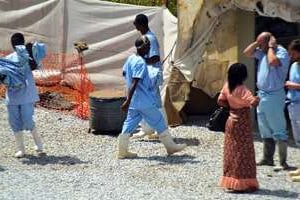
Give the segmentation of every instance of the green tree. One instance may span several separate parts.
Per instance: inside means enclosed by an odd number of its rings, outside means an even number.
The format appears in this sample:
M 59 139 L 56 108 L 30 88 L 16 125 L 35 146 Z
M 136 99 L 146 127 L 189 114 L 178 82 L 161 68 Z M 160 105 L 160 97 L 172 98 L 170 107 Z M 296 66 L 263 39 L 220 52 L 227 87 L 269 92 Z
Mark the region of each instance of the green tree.
M 105 0 L 107 1 L 120 3 L 131 4 L 137 5 L 150 6 L 161 6 L 162 4 L 162 0 Z M 175 0 L 168 0 L 168 7 L 170 11 L 171 11 L 173 15 L 177 16 L 177 1 Z

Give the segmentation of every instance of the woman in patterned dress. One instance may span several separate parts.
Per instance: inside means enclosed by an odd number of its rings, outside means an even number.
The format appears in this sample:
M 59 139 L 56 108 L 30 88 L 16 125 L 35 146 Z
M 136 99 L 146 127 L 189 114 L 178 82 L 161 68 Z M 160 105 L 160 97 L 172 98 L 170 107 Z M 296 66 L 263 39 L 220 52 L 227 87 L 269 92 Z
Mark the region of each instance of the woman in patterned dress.
M 250 111 L 250 108 L 257 106 L 259 102 L 259 97 L 253 96 L 251 92 L 243 83 L 247 78 L 247 69 L 245 65 L 240 63 L 236 63 L 231 65 L 228 71 L 227 83 L 224 85 L 222 90 L 218 99 L 218 104 L 222 106 L 226 106 L 230 108 L 230 114 L 226 124 L 225 132 L 223 170 L 223 175 L 221 178 L 219 185 L 227 191 L 248 192 L 252 192 L 258 189 L 258 182 L 256 178 L 256 171 L 255 154 L 253 141 L 252 126 Z

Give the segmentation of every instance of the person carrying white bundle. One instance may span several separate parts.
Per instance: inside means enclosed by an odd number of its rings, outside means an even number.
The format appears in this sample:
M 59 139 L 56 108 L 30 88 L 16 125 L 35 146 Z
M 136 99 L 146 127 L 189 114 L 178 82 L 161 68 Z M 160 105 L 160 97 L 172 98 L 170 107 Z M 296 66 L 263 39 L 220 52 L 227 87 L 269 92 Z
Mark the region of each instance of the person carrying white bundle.
M 43 43 L 29 43 L 25 45 L 25 40 L 22 33 L 14 33 L 11 38 L 11 42 L 14 52 L 3 58 L 1 58 L 0 68 L 1 82 L 6 85 L 6 102 L 8 114 L 8 120 L 15 137 L 17 150 L 15 157 L 18 158 L 24 157 L 25 153 L 25 149 L 23 135 L 23 131 L 30 131 L 31 134 L 35 143 L 35 149 L 39 155 L 43 152 L 43 146 L 40 135 L 37 130 L 33 119 L 34 111 L 34 105 L 39 99 L 37 90 L 33 76 L 32 70 L 41 68 L 41 61 L 45 56 L 45 47 Z

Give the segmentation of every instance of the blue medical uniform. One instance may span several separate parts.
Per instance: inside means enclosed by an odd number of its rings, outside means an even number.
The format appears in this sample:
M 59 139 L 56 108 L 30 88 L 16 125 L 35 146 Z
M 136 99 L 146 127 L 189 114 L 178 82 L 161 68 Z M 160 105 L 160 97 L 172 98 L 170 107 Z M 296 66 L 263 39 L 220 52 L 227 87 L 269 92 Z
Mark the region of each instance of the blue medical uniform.
M 163 81 L 163 75 L 162 64 L 160 61 L 152 65 L 148 65 L 148 70 L 150 77 L 151 84 L 154 88 L 154 90 L 153 90 L 156 97 L 157 106 L 160 108 L 162 107 L 162 104 L 160 92 L 160 86 L 162 85 Z M 150 31 L 149 31 L 144 35 L 149 39 L 150 43 L 150 48 L 148 56 L 148 58 L 150 58 L 154 56 L 160 56 L 159 44 L 157 39 L 154 33 Z
M 293 133 L 294 139 L 297 146 L 300 147 L 300 90 L 290 89 L 289 88 L 287 95 L 288 100 L 289 98 L 290 103 L 288 107 L 289 115 L 291 122 Z M 296 63 L 293 63 L 290 69 L 289 80 L 290 81 L 300 84 L 300 63 L 298 62 L 294 62 Z
M 123 73 L 126 83 L 128 92 L 132 84 L 133 79 L 135 78 L 139 79 L 139 81 L 132 97 L 126 119 L 123 125 L 122 134 L 132 134 L 136 129 L 141 120 L 144 119 L 146 123 L 147 123 L 159 133 L 161 133 L 167 129 L 167 127 L 164 121 L 162 114 L 159 110 L 156 103 L 156 98 L 150 86 L 150 80 L 147 65 L 144 59 L 140 56 L 136 55 L 133 55 L 128 58 L 123 67 Z
M 8 117 L 9 123 L 14 133 L 16 134 L 23 130 L 33 130 L 35 125 L 33 118 L 34 112 L 34 105 L 39 99 L 38 93 L 33 76 L 32 72 L 28 63 L 29 56 L 27 51 L 24 45 L 16 46 L 16 51 L 6 57 L 6 58 L 14 63 L 18 66 L 24 71 L 25 83 L 25 87 L 15 89 L 13 88 L 7 88 L 6 95 L 6 103 L 8 111 Z
M 287 51 L 282 46 L 278 46 L 275 50 L 276 56 L 280 61 L 280 66 L 270 66 L 268 62 L 267 56 L 268 55 L 258 48 L 255 52 L 255 57 L 258 61 L 257 76 L 257 81 L 258 95 L 260 98 L 260 102 L 257 108 L 257 114 L 259 130 L 262 138 L 272 138 L 276 140 L 282 140 L 284 141 L 288 139 L 286 128 L 286 120 L 284 115 L 285 99 L 285 95 L 284 86 L 288 70 L 290 59 Z

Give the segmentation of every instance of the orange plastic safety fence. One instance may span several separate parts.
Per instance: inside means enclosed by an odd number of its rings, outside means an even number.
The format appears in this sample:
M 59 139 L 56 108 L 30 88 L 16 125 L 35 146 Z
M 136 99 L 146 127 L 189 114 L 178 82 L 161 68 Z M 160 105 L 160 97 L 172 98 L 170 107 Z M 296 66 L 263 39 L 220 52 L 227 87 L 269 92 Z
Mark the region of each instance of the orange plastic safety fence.
M 39 93 L 40 99 L 39 105 L 47 108 L 52 109 L 58 110 L 64 112 L 70 112 L 83 119 L 88 119 L 89 115 L 89 93 L 95 88 L 89 78 L 82 59 L 76 54 L 49 53 L 43 61 L 43 66 L 41 70 L 36 70 L 33 72 Z M 0 95 L 4 95 L 5 90 L 2 85 L 0 88 Z M 4 51 L 0 51 L 0 55 L 6 55 L 10 52 Z

